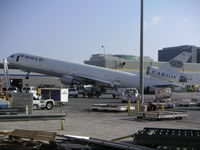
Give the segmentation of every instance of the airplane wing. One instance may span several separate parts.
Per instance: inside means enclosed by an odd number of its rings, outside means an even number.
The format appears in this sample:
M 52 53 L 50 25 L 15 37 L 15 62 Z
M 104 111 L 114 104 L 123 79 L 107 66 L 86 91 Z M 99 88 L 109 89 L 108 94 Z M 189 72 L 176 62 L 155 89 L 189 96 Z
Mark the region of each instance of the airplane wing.
M 93 84 L 95 83 L 99 85 L 114 87 L 120 87 L 121 85 L 120 81 L 116 80 L 112 81 L 114 82 L 109 82 L 104 80 L 100 80 L 95 78 L 83 75 L 78 74 L 77 73 L 75 78 L 84 82 L 88 83 L 88 81 L 90 81 L 89 84 Z M 153 85 L 156 87 L 184 87 L 184 85 L 180 84 L 172 83 L 170 82 L 157 79 L 152 79 L 156 81 L 153 83 L 157 83 Z M 149 79 L 144 78 L 147 80 Z
M 103 80 L 98 79 L 93 77 L 82 75 L 78 74 L 77 73 L 74 77 L 79 80 L 83 81 L 83 82 L 87 83 L 91 84 L 89 83 L 95 84 L 93 83 L 100 85 L 108 86 L 113 87 L 118 85 L 115 83 L 110 82 Z

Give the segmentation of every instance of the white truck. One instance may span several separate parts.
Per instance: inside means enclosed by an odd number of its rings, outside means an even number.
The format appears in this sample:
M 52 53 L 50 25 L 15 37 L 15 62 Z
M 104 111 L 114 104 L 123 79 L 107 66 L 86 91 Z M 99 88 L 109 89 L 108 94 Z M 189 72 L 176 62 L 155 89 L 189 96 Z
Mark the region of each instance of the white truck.
M 36 93 L 38 92 L 37 91 L 35 87 L 31 86 L 26 86 L 22 88 L 22 93 L 32 93 L 34 98 L 39 99 L 42 97 Z
M 120 98 L 124 93 L 127 88 L 117 88 L 113 90 L 112 93 L 113 98 Z
M 121 99 L 122 103 L 129 102 L 127 101 L 131 100 L 131 102 L 136 102 L 137 98 L 138 100 L 140 96 L 138 90 L 135 88 L 127 88 L 124 93 L 121 97 Z
M 22 92 L 25 93 L 32 93 L 33 95 L 33 110 L 42 109 L 46 108 L 46 109 L 50 110 L 54 107 L 55 103 L 56 102 L 52 99 L 42 99 L 42 96 L 37 94 L 37 91 L 35 87 L 31 86 L 25 86 L 27 87 L 23 87 Z
M 46 100 L 41 99 L 37 100 L 39 99 L 34 99 L 33 102 L 33 110 L 42 109 L 46 108 L 46 109 L 50 110 L 54 107 L 55 103 L 53 99 L 44 99 Z
M 76 88 L 69 88 L 68 91 L 68 95 L 69 97 L 78 98 L 78 94 L 79 94 Z

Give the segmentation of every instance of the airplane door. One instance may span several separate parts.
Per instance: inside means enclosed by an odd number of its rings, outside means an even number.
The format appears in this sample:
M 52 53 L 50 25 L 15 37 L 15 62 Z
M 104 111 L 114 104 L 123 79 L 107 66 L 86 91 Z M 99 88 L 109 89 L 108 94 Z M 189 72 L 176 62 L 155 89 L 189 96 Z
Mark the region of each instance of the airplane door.
M 18 63 L 19 60 L 19 56 L 17 56 L 16 60 Z

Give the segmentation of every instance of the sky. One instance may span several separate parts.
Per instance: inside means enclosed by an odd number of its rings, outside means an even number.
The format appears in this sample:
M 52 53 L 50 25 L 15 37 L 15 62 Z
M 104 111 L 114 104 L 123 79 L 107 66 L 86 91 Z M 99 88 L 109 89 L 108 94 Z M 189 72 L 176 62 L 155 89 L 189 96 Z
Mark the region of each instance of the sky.
M 140 0 L 0 0 L 0 60 L 14 53 L 26 53 L 80 63 L 90 58 L 92 54 L 104 53 L 104 48 L 101 46 L 104 45 L 106 54 L 126 54 L 139 56 L 140 52 Z M 144 0 L 144 55 L 152 58 L 157 62 L 158 50 L 167 47 L 186 45 L 191 45 L 200 46 L 200 0 Z

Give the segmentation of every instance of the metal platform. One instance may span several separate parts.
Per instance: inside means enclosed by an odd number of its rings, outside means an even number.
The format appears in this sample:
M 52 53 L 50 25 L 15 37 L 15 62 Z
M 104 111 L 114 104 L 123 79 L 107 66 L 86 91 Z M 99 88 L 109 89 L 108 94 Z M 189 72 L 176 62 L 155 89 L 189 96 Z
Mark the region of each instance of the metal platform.
M 90 108 L 91 110 L 100 111 L 110 111 L 119 112 L 123 112 L 128 111 L 128 105 L 124 105 L 110 104 L 93 104 Z M 135 110 L 135 108 L 136 107 L 132 106 L 131 105 L 130 110 Z
M 21 115 L 0 115 L 0 122 L 13 121 L 28 121 L 41 120 L 45 121 L 46 120 L 65 120 L 66 114 L 50 114 L 34 115 L 23 115 L 19 114 Z
M 187 112 L 179 111 L 149 111 L 147 112 L 135 112 L 133 115 L 140 119 L 155 120 L 173 119 L 181 119 L 188 116 L 188 113 Z
M 199 150 L 200 148 L 200 130 L 181 129 L 160 128 L 144 128 L 144 129 L 134 134 L 134 138 L 133 140 L 134 144 L 143 145 L 150 147 L 156 148 L 161 147 L 165 147 L 166 150 L 171 149 L 183 148 L 186 149 Z

